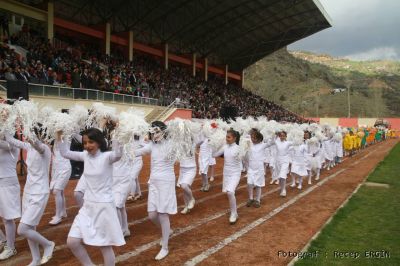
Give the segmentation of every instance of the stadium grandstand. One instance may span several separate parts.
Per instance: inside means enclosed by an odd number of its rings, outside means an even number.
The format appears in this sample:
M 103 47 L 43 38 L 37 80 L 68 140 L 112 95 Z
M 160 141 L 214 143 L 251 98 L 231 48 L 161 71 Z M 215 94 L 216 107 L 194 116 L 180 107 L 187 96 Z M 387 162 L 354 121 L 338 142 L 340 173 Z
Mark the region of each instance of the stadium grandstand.
M 151 1 L 97 1 L 67 0 L 44 1 L 38 0 L 26 1 L 0 0 L 1 32 L 0 63 L 0 87 L 7 88 L 6 80 L 21 80 L 29 82 L 29 91 L 31 95 L 71 98 L 75 100 L 100 100 L 109 102 L 150 106 L 148 113 L 153 119 L 166 112 L 171 105 L 192 110 L 192 118 L 215 118 L 221 116 L 220 111 L 227 107 L 235 109 L 238 116 L 263 116 L 280 121 L 300 122 L 304 119 L 276 104 L 251 93 L 245 89 L 244 69 L 271 53 L 289 44 L 313 34 L 332 25 L 330 19 L 318 0 L 291 0 L 285 1 L 263 0 L 227 0 L 221 1 L 199 0 Z

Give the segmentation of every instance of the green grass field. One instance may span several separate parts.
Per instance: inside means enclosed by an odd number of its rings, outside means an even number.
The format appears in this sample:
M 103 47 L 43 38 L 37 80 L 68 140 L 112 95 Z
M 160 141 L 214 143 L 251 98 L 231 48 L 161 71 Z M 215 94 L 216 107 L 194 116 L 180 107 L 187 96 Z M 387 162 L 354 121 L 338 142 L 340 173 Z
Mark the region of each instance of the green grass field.
M 390 184 L 389 188 L 368 187 L 364 185 L 358 191 L 343 208 L 339 210 L 330 223 L 323 229 L 321 233 L 311 244 L 307 252 L 317 252 L 318 256 L 311 258 L 306 257 L 297 261 L 295 265 L 400 265 L 400 144 L 397 144 L 386 158 L 382 161 L 368 178 L 367 182 L 372 182 Z M 367 255 L 379 255 L 384 258 L 368 258 Z M 378 251 L 375 253 L 365 253 L 370 251 Z

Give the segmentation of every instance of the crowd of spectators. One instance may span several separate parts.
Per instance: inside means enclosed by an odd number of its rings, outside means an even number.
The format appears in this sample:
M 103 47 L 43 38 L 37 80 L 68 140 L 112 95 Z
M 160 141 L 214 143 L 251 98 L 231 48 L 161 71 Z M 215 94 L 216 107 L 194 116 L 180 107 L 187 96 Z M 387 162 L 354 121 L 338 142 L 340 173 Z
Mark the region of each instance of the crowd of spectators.
M 236 107 L 239 116 L 266 116 L 270 119 L 281 121 L 300 122 L 302 118 L 291 112 L 232 83 L 225 85 L 222 78 L 210 74 L 207 82 L 199 75 L 193 77 L 188 67 L 171 64 L 168 70 L 164 70 L 160 60 L 151 56 L 136 53 L 132 62 L 128 62 L 122 52 L 114 51 L 111 56 L 107 56 L 102 53 L 100 48 L 93 45 L 72 43 L 63 42 L 62 48 L 52 45 L 44 38 L 30 29 L 24 28 L 18 34 L 10 36 L 9 43 L 20 46 L 27 50 L 26 57 L 22 57 L 6 44 L 0 46 L 0 79 L 23 80 L 33 83 L 52 85 L 64 85 L 79 88 L 91 89 L 158 99 L 162 105 L 167 105 L 179 98 L 181 103 L 186 107 L 193 109 L 193 118 L 218 118 L 221 107 L 227 105 Z

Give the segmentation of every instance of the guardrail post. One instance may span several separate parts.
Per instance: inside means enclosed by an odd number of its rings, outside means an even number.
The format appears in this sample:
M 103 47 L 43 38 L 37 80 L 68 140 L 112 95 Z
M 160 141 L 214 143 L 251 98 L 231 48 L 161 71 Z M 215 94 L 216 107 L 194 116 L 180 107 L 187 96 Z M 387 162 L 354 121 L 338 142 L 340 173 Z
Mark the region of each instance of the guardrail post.
M 86 99 L 90 99 L 88 97 L 88 90 L 86 90 Z
M 73 99 L 75 99 L 75 88 L 72 89 L 73 95 Z

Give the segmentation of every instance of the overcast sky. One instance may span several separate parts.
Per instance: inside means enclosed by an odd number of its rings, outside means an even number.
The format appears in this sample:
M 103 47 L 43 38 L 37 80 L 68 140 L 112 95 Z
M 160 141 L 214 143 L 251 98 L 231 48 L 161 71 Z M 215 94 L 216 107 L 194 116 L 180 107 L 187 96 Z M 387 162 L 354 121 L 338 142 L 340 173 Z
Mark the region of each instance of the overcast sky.
M 400 60 L 400 0 L 319 0 L 332 20 L 332 27 L 324 30 L 289 46 L 289 50 L 299 50 L 310 51 L 318 53 L 326 53 L 335 56 L 345 57 L 357 60 L 364 60 L 385 59 Z

